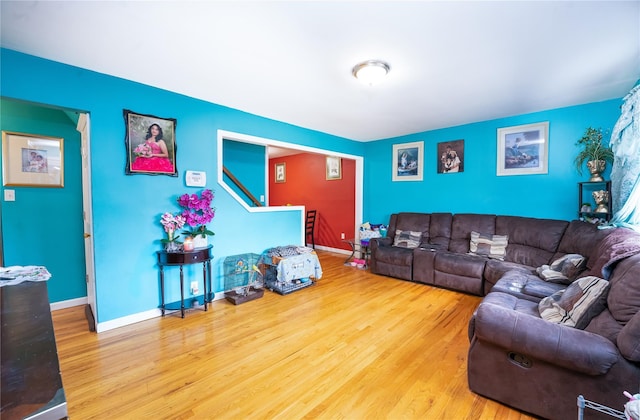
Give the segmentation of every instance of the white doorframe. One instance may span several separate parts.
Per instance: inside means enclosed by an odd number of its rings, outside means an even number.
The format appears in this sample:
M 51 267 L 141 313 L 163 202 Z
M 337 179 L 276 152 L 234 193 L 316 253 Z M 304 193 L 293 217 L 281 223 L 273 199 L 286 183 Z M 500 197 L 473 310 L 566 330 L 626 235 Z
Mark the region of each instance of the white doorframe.
M 81 135 L 82 178 L 83 212 L 84 234 L 84 241 L 86 272 L 87 300 L 92 313 L 87 315 L 90 326 L 93 322 L 93 331 L 95 331 L 97 326 L 97 310 L 94 259 L 94 253 L 92 213 L 91 163 L 90 156 L 90 119 L 88 113 L 80 113 L 77 128 Z

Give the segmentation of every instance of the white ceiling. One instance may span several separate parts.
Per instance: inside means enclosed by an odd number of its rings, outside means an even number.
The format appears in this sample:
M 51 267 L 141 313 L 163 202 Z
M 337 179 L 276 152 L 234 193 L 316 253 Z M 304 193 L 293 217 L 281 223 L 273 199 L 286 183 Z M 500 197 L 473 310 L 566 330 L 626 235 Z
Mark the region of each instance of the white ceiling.
M 640 1 L 234 1 L 0 1 L 2 47 L 128 79 L 315 130 L 362 141 L 379 139 L 548 109 L 623 97 L 640 77 Z M 392 66 L 386 82 L 372 87 L 361 84 L 350 75 L 353 65 L 367 59 L 383 59 Z

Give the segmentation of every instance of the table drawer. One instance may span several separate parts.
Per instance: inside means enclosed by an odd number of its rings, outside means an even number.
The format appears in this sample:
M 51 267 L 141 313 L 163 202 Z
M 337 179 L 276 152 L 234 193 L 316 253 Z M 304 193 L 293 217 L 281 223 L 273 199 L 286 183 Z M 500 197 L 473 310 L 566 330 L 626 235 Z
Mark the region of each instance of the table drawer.
M 210 253 L 211 249 L 211 245 L 207 248 L 194 250 L 189 252 L 158 252 L 158 263 L 161 265 L 181 265 L 202 262 L 211 259 Z

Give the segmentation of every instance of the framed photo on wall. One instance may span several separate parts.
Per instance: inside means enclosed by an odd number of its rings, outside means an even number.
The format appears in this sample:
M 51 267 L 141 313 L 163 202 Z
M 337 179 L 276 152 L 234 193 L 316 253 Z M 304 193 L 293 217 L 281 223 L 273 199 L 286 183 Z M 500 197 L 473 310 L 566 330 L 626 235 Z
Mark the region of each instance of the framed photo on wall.
M 437 148 L 437 173 L 456 173 L 464 171 L 464 140 L 457 140 L 453 141 L 438 143 Z
M 497 134 L 497 176 L 514 175 L 543 174 L 548 173 L 548 166 L 549 122 L 538 123 L 502 128 L 498 129 Z
M 3 186 L 53 187 L 63 188 L 64 184 L 64 138 L 59 138 L 6 131 L 2 131 L 3 163 Z
M 286 163 L 282 162 L 284 163 L 276 163 L 275 166 L 275 182 L 278 183 L 282 183 L 286 182 Z
M 333 156 L 326 156 L 326 180 L 338 180 L 342 178 L 342 171 L 341 158 Z
M 423 168 L 424 164 L 423 159 L 423 143 L 421 140 L 420 142 L 416 142 L 393 145 L 392 160 L 392 181 L 423 181 Z
M 172 118 L 162 118 L 151 115 L 140 114 L 127 110 L 123 110 L 126 128 L 125 144 L 126 148 L 126 163 L 125 174 L 129 175 L 134 174 L 165 175 L 177 177 L 176 156 L 177 145 L 175 135 L 177 120 Z

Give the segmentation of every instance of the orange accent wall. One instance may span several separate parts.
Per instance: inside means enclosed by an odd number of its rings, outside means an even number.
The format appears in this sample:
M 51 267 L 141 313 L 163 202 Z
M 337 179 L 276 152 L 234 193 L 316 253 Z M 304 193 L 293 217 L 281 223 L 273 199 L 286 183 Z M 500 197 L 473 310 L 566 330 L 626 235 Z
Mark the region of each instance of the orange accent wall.
M 307 210 L 317 210 L 317 214 L 315 230 L 315 244 L 324 246 L 342 249 L 351 249 L 341 239 L 341 232 L 345 233 L 347 239 L 351 238 L 355 229 L 355 160 L 342 159 L 342 180 L 326 180 L 326 156 L 317 154 L 305 153 L 270 159 L 269 164 L 269 206 L 297 205 L 304 205 Z M 285 163 L 285 183 L 275 183 L 275 163 Z

